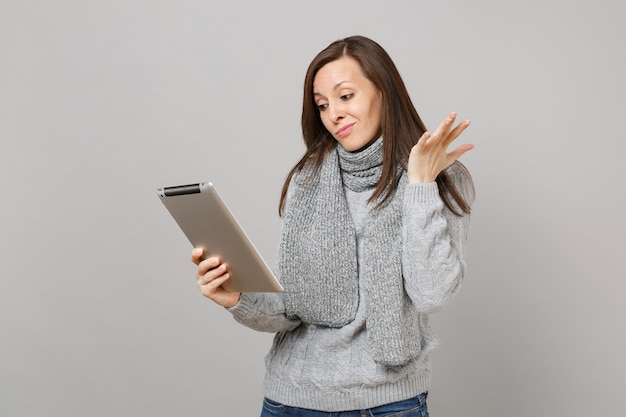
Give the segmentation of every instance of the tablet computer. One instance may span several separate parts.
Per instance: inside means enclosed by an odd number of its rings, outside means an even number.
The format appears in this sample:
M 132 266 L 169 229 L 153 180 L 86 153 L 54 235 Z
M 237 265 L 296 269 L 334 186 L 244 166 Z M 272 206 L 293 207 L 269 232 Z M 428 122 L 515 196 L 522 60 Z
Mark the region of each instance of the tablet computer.
M 282 292 L 283 288 L 277 279 L 221 197 L 212 183 L 208 182 L 193 184 L 160 188 L 156 191 L 161 200 L 193 246 L 203 248 L 205 252 L 205 257 L 217 256 L 228 265 L 231 277 L 223 284 L 223 288 L 228 291 L 255 292 Z

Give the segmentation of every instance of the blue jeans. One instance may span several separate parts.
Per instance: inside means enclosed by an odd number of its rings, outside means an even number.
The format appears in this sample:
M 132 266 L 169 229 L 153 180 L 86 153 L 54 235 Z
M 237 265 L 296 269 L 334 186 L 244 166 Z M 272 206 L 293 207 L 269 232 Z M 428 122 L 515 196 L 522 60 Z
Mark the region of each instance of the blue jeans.
M 261 417 L 401 417 L 428 417 L 427 401 L 427 392 L 406 400 L 405 400 L 368 409 L 339 412 L 324 412 L 288 406 L 281 404 L 266 398 L 264 399 Z

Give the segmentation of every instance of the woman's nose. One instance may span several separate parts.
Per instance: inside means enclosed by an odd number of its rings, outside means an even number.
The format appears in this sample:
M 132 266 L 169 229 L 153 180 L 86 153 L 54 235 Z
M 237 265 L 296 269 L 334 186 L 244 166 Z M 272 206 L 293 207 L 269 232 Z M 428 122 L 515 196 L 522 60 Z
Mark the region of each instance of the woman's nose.
M 345 117 L 345 112 L 342 105 L 337 105 L 337 104 L 330 107 L 330 119 L 334 122 L 338 122 Z

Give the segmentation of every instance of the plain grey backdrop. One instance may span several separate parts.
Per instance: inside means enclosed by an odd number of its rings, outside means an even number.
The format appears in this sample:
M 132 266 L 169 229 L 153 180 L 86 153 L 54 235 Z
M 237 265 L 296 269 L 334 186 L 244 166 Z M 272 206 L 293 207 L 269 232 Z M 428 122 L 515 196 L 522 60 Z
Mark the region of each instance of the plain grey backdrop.
M 0 416 L 256 416 L 260 413 L 265 356 L 273 337 L 241 327 L 227 312 L 199 295 L 189 257 L 191 248 L 155 195 L 157 186 L 213 180 L 269 263 L 273 263 L 279 235 L 278 201 L 283 179 L 304 150 L 299 129 L 303 77 L 311 58 L 333 40 L 357 33 L 377 39 L 395 60 L 421 116 L 432 130 L 452 109 L 474 122 L 459 141 L 475 143 L 476 149 L 462 159 L 474 175 L 477 190 L 467 256 L 469 272 L 459 295 L 432 320 L 441 344 L 433 355 L 434 378 L 429 400 L 432 416 L 626 416 L 622 393 L 626 386 L 625 277 L 624 117 L 626 110 L 624 2 L 607 0 L 555 1 L 298 1 L 0 0 Z

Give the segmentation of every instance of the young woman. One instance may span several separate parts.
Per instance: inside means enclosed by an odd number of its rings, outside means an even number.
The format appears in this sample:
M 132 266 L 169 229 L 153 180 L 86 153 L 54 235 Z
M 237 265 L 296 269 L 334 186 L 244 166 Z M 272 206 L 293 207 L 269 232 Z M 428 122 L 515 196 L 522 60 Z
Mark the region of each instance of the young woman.
M 428 132 L 415 110 L 396 67 L 382 47 L 368 38 L 356 36 L 333 42 L 313 59 L 305 76 L 302 122 L 306 153 L 287 176 L 279 205 L 283 223 L 277 268 L 285 293 L 231 293 L 220 287 L 229 277 L 227 265 L 214 257 L 203 260 L 200 248 L 192 251 L 192 261 L 198 265 L 197 281 L 203 295 L 230 310 L 236 320 L 253 329 L 276 333 L 272 347 L 266 358 L 265 398 L 261 416 L 392 416 L 428 416 L 426 398 L 430 380 L 429 354 L 435 342 L 429 326 L 429 314 L 443 305 L 457 290 L 465 272 L 464 253 L 473 188 L 469 173 L 457 159 L 474 146 L 466 143 L 448 152 L 449 145 L 470 125 L 468 119 L 455 125 L 456 113 L 451 113 L 433 133 Z

